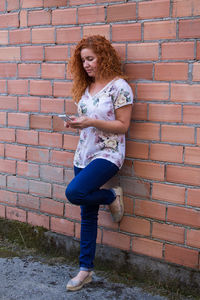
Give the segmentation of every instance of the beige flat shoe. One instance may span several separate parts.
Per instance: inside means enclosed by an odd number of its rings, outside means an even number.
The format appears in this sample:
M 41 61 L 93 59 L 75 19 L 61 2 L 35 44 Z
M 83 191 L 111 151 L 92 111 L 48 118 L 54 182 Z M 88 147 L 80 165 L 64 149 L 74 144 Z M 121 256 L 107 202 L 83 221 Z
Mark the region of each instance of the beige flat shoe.
M 124 214 L 124 210 L 123 195 L 123 191 L 121 187 L 119 186 L 115 187 L 113 189 L 116 195 L 116 198 L 109 206 L 111 212 L 112 218 L 114 222 L 120 222 Z
M 86 284 L 90 283 L 92 280 L 93 271 L 92 271 L 90 272 L 89 272 L 87 276 L 83 281 L 79 280 L 72 279 L 70 280 L 69 281 L 66 286 L 66 289 L 70 291 L 75 291 L 79 290 Z

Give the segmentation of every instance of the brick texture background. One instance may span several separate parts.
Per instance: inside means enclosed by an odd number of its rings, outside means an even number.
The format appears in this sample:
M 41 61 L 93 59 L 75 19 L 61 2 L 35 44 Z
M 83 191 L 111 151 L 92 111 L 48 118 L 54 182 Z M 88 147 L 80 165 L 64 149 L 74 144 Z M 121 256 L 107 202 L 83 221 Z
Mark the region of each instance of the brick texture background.
M 66 185 L 73 177 L 73 157 L 78 139 L 78 131 L 64 128 L 62 122 L 56 115 L 64 113 L 72 114 L 77 110 L 71 99 L 71 79 L 68 69 L 68 61 L 76 44 L 85 34 L 102 34 L 110 40 L 122 58 L 125 70 L 135 95 L 135 102 L 130 129 L 127 135 L 127 155 L 123 168 L 113 182 L 122 184 L 125 195 L 125 216 L 119 226 L 113 223 L 107 209 L 102 207 L 99 216 L 98 242 L 132 252 L 199 270 L 200 236 L 200 89 L 200 11 L 200 0 L 194 0 L 110 0 L 0 0 L 0 7 L 0 216 L 6 218 L 43 226 L 50 230 L 77 238 L 80 236 L 80 219 L 79 208 L 66 201 L 64 193 Z

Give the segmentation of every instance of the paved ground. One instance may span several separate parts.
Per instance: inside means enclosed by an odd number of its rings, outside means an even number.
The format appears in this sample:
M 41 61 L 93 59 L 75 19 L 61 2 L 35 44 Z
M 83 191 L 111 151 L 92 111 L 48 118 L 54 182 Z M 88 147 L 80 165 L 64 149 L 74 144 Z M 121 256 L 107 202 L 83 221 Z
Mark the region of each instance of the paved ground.
M 50 265 L 37 260 L 32 256 L 20 258 L 19 257 L 7 258 L 0 258 L 0 300 L 60 300 L 69 299 L 78 300 L 82 299 L 97 300 L 97 299 L 104 300 L 110 299 L 125 300 L 166 300 L 167 298 L 156 295 L 151 295 L 145 292 L 141 289 L 137 287 L 128 287 L 122 284 L 110 283 L 108 279 L 100 276 L 94 276 L 94 281 L 86 286 L 82 290 L 75 292 L 67 292 L 65 286 L 67 281 L 76 274 L 77 268 L 61 263 L 57 263 L 53 265 Z

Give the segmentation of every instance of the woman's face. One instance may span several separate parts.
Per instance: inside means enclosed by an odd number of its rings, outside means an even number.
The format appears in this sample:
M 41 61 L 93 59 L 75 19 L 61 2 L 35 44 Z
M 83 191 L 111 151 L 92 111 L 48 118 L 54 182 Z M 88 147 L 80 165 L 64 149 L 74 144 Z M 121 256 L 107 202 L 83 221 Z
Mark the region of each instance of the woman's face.
M 83 67 L 87 73 L 89 75 L 87 76 L 93 77 L 95 78 L 97 74 L 97 56 L 93 51 L 93 50 L 89 48 L 85 48 L 81 50 L 81 57 L 83 65 Z

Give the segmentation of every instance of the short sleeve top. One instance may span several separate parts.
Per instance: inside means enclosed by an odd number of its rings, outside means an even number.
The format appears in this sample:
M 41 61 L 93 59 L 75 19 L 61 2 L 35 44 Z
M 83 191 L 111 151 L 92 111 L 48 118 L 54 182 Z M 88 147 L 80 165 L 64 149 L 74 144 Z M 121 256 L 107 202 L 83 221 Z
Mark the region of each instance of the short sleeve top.
M 94 127 L 88 127 L 81 130 L 79 142 L 74 157 L 74 164 L 76 167 L 83 168 L 87 166 L 91 161 L 97 158 L 102 158 L 110 161 L 120 168 L 122 167 L 125 156 L 125 134 L 120 134 L 108 133 Z M 111 81 L 101 90 L 93 96 L 90 95 L 88 87 L 85 91 L 78 104 L 78 112 L 79 116 L 85 116 L 108 121 L 115 120 L 115 110 L 126 105 L 129 105 L 133 103 L 133 94 L 130 86 L 125 80 L 120 78 L 121 79 L 115 79 Z

